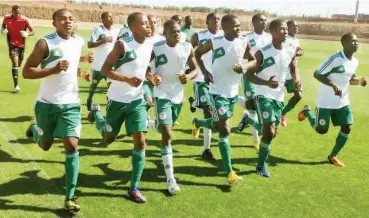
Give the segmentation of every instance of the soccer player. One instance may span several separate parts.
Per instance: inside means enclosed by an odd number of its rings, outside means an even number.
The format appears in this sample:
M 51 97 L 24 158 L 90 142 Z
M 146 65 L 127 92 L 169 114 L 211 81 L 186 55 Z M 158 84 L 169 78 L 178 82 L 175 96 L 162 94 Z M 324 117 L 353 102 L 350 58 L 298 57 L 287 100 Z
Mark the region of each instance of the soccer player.
M 56 32 L 50 34 L 39 40 L 36 44 L 23 69 L 23 77 L 26 79 L 42 79 L 35 106 L 36 123 L 31 124 L 26 133 L 27 137 L 32 137 L 35 143 L 38 143 L 39 147 L 46 151 L 50 149 L 55 138 L 61 138 L 63 142 L 66 154 L 65 166 L 66 174 L 66 186 L 65 209 L 72 212 L 76 212 L 80 210 L 80 206 L 76 202 L 75 192 L 79 170 L 79 161 L 78 144 L 81 128 L 81 110 L 78 89 L 77 69 L 80 61 L 86 61 L 86 57 L 81 57 L 82 48 L 84 43 L 80 37 L 75 36 L 71 36 L 75 29 L 72 13 L 66 9 L 62 9 L 55 11 L 52 17 Z M 37 68 L 40 64 L 41 68 Z
M 345 166 L 337 157 L 337 156 L 347 142 L 353 122 L 353 117 L 352 110 L 350 105 L 348 91 L 349 85 L 359 85 L 363 87 L 367 85 L 367 79 L 363 77 L 358 80 L 355 75 L 359 62 L 353 55 L 358 49 L 359 45 L 358 40 L 356 35 L 352 33 L 346 33 L 341 38 L 341 43 L 343 47 L 343 50 L 327 58 L 314 73 L 314 76 L 321 84 L 318 94 L 316 106 L 316 116 L 315 118 L 309 107 L 307 104 L 298 116 L 299 120 L 303 121 L 306 117 L 315 131 L 320 134 L 325 134 L 328 132 L 330 120 L 331 120 L 334 126 L 340 126 L 341 128 L 336 140 L 335 145 L 328 157 L 328 161 L 335 166 L 343 167 Z
M 181 26 L 182 26 L 183 19 L 181 15 L 173 15 L 171 19 L 175 21 Z M 185 42 L 187 38 L 185 34 L 182 32 L 181 33 L 181 42 Z
M 166 39 L 155 44 L 153 49 L 152 60 L 155 60 L 156 70 L 156 75 L 162 78 L 160 83 L 155 86 L 154 90 L 156 117 L 156 122 L 158 129 L 162 136 L 160 149 L 168 185 L 168 193 L 175 194 L 180 191 L 180 189 L 174 177 L 173 163 L 172 138 L 172 128 L 180 113 L 184 96 L 184 85 L 190 80 L 194 78 L 197 74 L 193 49 L 190 43 L 186 42 L 180 42 L 181 28 L 175 20 L 167 20 L 164 25 L 164 34 Z M 147 76 L 149 80 L 156 80 L 150 72 Z M 189 68 L 186 71 L 186 63 L 188 63 Z
M 199 138 L 200 128 L 203 127 L 219 131 L 219 137 L 218 144 L 229 185 L 234 185 L 244 180 L 232 170 L 231 159 L 231 147 L 229 141 L 230 130 L 229 121 L 233 114 L 234 106 L 237 101 L 238 93 L 238 83 L 240 76 L 249 66 L 253 66 L 255 61 L 249 61 L 246 67 L 241 65 L 244 58 L 252 60 L 255 57 L 250 53 L 251 49 L 250 46 L 244 38 L 239 38 L 240 30 L 240 21 L 235 15 L 225 15 L 220 22 L 225 35 L 211 38 L 195 50 L 195 56 L 198 64 L 205 77 L 210 83 L 210 90 L 212 106 L 212 118 L 205 119 L 201 120 L 196 118 L 192 119 L 192 134 L 195 138 Z M 212 50 L 213 52 L 213 60 L 211 74 L 206 68 L 201 56 Z
M 182 32 L 186 35 L 186 40 L 187 42 L 191 42 L 192 35 L 193 36 L 196 32 L 196 31 L 192 26 L 192 20 L 193 20 L 191 16 L 186 16 L 185 19 L 185 24 L 182 26 L 181 31 Z
M 108 90 L 108 98 L 106 119 L 102 116 L 99 105 L 93 105 L 90 118 L 96 121 L 96 126 L 98 130 L 103 136 L 105 142 L 112 143 L 117 138 L 124 121 L 127 135 L 131 135 L 133 139 L 134 148 L 132 152 L 132 162 L 131 183 L 126 195 L 136 202 L 141 203 L 146 202 L 146 198 L 141 193 L 138 185 L 144 168 L 145 156 L 145 132 L 147 132 L 147 126 L 146 122 L 147 116 L 147 105 L 143 97 L 143 91 L 142 84 L 145 77 L 147 68 L 149 64 L 153 46 L 150 40 L 145 39 L 151 35 L 151 29 L 147 18 L 143 13 L 136 12 L 129 15 L 127 21 L 129 27 L 133 35 L 124 38 L 116 42 L 113 49 L 108 56 L 105 61 L 102 68 L 102 74 L 113 81 Z M 114 66 L 115 71 L 111 70 Z
M 21 67 L 24 58 L 25 46 L 25 39 L 26 37 L 34 35 L 33 28 L 27 18 L 21 14 L 21 7 L 15 4 L 12 8 L 12 14 L 3 17 L 2 27 L 1 32 L 3 35 L 7 34 L 7 40 L 9 51 L 9 56 L 12 63 L 12 74 L 14 86 L 13 93 L 17 93 L 21 90 L 18 84 L 18 68 Z M 31 33 L 26 32 L 27 28 Z
M 93 96 L 97 87 L 101 80 L 106 78 L 101 74 L 101 69 L 104 62 L 107 56 L 113 48 L 115 41 L 116 41 L 118 32 L 113 28 L 114 21 L 113 20 L 113 16 L 111 12 L 102 12 L 101 17 L 102 25 L 95 27 L 92 33 L 88 42 L 88 48 L 95 48 L 94 55 L 94 60 L 91 67 L 92 69 L 92 79 L 86 105 L 88 111 L 90 111 L 92 104 Z
M 190 104 L 190 111 L 195 112 L 197 107 L 202 109 L 205 119 L 212 118 L 211 109 L 211 104 L 209 90 L 209 86 L 210 80 L 206 73 L 201 72 L 201 69 L 198 69 L 198 74 L 194 80 L 193 86 L 194 94 L 195 98 L 191 97 L 189 98 Z M 194 34 L 191 41 L 193 48 L 199 47 L 207 41 L 212 38 L 223 35 L 223 31 L 220 30 L 220 18 L 218 14 L 214 13 L 209 13 L 206 18 L 207 29 Z M 202 158 L 206 160 L 215 160 L 210 148 L 211 143 L 211 139 L 212 129 L 204 127 L 203 129 L 204 141 L 202 153 Z M 212 71 L 212 59 L 213 53 L 211 49 L 210 51 L 205 54 L 201 58 L 204 64 L 207 71 L 210 72 Z
M 296 91 L 294 81 L 292 78 L 291 74 L 287 74 L 287 79 L 285 85 L 286 88 L 288 93 L 292 93 L 294 94 L 290 99 L 285 107 L 283 108 L 282 113 L 281 120 L 281 124 L 283 127 L 287 127 L 287 123 L 286 114 L 293 109 L 302 98 L 302 89 L 299 90 L 299 92 Z M 297 22 L 293 20 L 289 20 L 287 23 L 288 30 L 288 34 L 286 37 L 286 46 L 288 46 L 292 51 L 296 51 L 296 56 L 300 58 L 303 54 L 303 50 L 301 49 L 299 41 L 295 36 L 298 32 L 298 26 Z M 298 80 L 300 80 L 300 78 L 299 71 L 297 75 L 299 77 Z
M 254 31 L 246 34 L 245 36 L 250 44 L 251 45 L 252 53 L 255 54 L 259 50 L 270 43 L 271 43 L 272 39 L 271 35 L 264 31 L 267 25 L 267 21 L 264 15 L 261 14 L 257 14 L 252 17 L 252 22 L 254 29 Z M 241 78 L 243 86 L 244 96 L 239 98 L 239 103 L 248 110 L 248 113 L 253 119 L 258 120 L 258 117 L 256 112 L 255 99 L 254 100 L 255 95 L 253 85 L 251 82 L 246 79 L 246 73 Z M 260 139 L 257 131 L 254 127 L 252 131 L 254 146 L 257 149 L 259 149 Z M 238 126 L 238 131 L 243 131 L 246 125 L 241 121 Z M 246 111 L 243 113 L 247 113 Z
M 284 46 L 284 42 L 286 38 L 287 30 L 287 25 L 282 19 L 276 19 L 271 22 L 269 27 L 272 38 L 272 42 L 255 53 L 255 57 L 257 62 L 255 67 L 248 70 L 245 78 L 254 84 L 255 98 L 255 102 L 257 106 L 259 121 L 256 120 L 246 112 L 242 122 L 254 126 L 260 133 L 262 129 L 262 136 L 259 151 L 258 162 L 256 168 L 256 173 L 264 177 L 270 177 L 270 174 L 267 170 L 265 163 L 269 153 L 272 140 L 276 137 L 284 102 L 284 84 L 288 73 L 294 74 L 293 78 L 296 78 L 296 59 L 295 52 L 291 51 L 287 46 Z M 300 88 L 299 82 L 295 80 L 296 90 Z

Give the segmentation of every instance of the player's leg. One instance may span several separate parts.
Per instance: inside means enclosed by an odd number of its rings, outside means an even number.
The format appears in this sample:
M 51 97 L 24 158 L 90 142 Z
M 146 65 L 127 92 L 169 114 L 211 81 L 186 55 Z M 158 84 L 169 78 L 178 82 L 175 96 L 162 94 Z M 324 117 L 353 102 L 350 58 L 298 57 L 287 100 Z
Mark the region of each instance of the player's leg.
M 335 109 L 332 114 L 332 122 L 334 126 L 338 126 L 342 127 L 336 139 L 335 144 L 329 156 L 328 157 L 329 162 L 337 166 L 344 167 L 345 165 L 340 161 L 339 161 L 337 157 L 339 153 L 345 145 L 348 139 L 349 135 L 351 131 L 351 126 L 353 123 L 353 119 L 351 107 L 349 105 L 339 109 Z
M 298 115 L 298 117 L 299 121 L 303 121 L 307 117 L 311 126 L 317 133 L 321 134 L 325 134 L 328 132 L 330 119 L 332 113 L 332 109 L 320 108 L 316 108 L 316 116 L 314 116 L 309 106 L 305 105 L 303 109 Z
M 286 88 L 288 93 L 294 93 L 294 94 L 289 100 L 287 104 L 283 109 L 281 119 L 281 124 L 283 127 L 287 127 L 287 125 L 286 114 L 292 110 L 298 103 L 302 98 L 302 91 L 297 91 L 295 90 L 295 86 L 293 80 L 287 80 L 285 84 Z
M 89 92 L 87 100 L 86 105 L 88 111 L 91 111 L 91 108 L 93 100 L 93 96 L 95 92 L 98 85 L 103 77 L 101 71 L 92 70 L 92 80 L 89 88 Z
M 124 115 L 126 120 L 125 125 L 127 135 L 132 135 L 133 138 L 134 148 L 132 152 L 132 164 L 131 181 L 130 186 L 126 195 L 134 201 L 140 203 L 146 203 L 146 198 L 142 194 L 139 189 L 139 182 L 141 178 L 144 169 L 145 157 L 145 132 L 147 132 L 147 127 L 146 122 L 147 116 L 146 103 L 143 99 L 139 99 L 128 104 L 126 106 Z
M 20 89 L 18 83 L 18 77 L 19 73 L 18 72 L 19 64 L 19 60 L 20 52 L 18 48 L 12 45 L 9 45 L 9 55 L 12 65 L 12 75 L 14 87 L 13 92 L 16 93 L 20 91 Z

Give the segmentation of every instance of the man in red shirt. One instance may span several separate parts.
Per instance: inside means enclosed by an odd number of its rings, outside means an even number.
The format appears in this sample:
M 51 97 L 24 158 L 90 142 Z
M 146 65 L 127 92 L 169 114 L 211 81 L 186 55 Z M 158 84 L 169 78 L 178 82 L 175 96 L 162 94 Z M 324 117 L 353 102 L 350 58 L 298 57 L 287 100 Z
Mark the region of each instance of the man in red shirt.
M 21 9 L 17 4 L 12 7 L 12 14 L 5 16 L 3 20 L 1 32 L 3 35 L 7 34 L 7 39 L 9 50 L 9 56 L 11 60 L 12 64 L 12 75 L 14 84 L 14 88 L 13 93 L 16 93 L 20 91 L 18 84 L 18 67 L 20 67 L 22 63 L 24 56 L 25 42 L 25 38 L 29 36 L 34 35 L 33 30 L 28 20 L 25 16 L 21 15 Z M 27 28 L 31 33 L 26 32 Z

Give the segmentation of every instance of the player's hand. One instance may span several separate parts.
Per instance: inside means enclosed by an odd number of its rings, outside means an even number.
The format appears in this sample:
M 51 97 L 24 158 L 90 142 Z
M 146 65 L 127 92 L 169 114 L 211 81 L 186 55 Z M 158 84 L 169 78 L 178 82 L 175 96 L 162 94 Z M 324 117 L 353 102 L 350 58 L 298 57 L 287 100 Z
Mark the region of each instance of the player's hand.
M 145 100 L 150 107 L 154 107 L 154 104 L 151 96 L 147 96 L 146 98 L 145 96 Z
M 211 75 L 208 71 L 207 73 L 204 73 L 204 78 L 205 82 L 212 83 L 214 83 L 214 80 L 212 74 Z
M 342 95 L 342 89 L 341 91 L 340 87 L 336 86 L 338 85 L 332 84 L 332 87 L 334 91 L 335 95 L 341 97 Z
M 111 43 L 113 40 L 114 39 L 110 36 L 106 38 L 105 41 L 107 43 Z
M 243 68 L 241 64 L 236 64 L 234 65 L 233 66 L 233 71 L 234 71 L 239 74 L 243 73 L 244 72 Z
M 267 82 L 267 86 L 274 89 L 278 87 L 279 85 L 278 81 L 276 81 L 272 80 L 276 77 L 275 76 L 271 76 L 269 80 Z
M 83 78 L 87 81 L 90 82 L 91 80 L 91 72 L 89 70 L 85 70 L 83 74 Z
M 62 71 L 66 71 L 69 67 L 69 62 L 66 60 L 61 60 L 63 61 L 59 61 L 59 62 L 53 69 L 53 74 L 58 74 L 62 72 Z
M 154 75 L 152 81 L 153 85 L 156 86 L 160 85 L 162 81 L 162 78 L 158 75 Z
M 26 31 L 20 31 L 21 36 L 25 38 L 29 36 L 28 32 Z
M 364 87 L 367 85 L 367 79 L 364 77 L 363 76 L 360 80 L 359 84 Z
M 88 63 L 92 63 L 94 61 L 93 52 L 89 52 L 87 56 L 86 55 L 86 60 Z
M 298 47 L 296 49 L 296 56 L 298 57 L 303 56 L 304 52 L 303 52 L 302 48 Z
M 178 74 L 178 77 L 181 83 L 182 84 L 186 84 L 188 81 L 189 80 L 187 75 L 184 73 L 180 73 L 182 74 Z
M 296 81 L 295 84 L 295 88 L 298 92 L 299 91 L 302 89 L 302 85 L 300 81 Z
M 134 87 L 138 87 L 142 82 L 142 79 L 135 77 L 130 77 L 132 78 L 128 78 L 126 82 L 130 85 Z
M 6 35 L 8 32 L 7 28 L 6 30 L 5 28 L 1 33 L 4 35 Z

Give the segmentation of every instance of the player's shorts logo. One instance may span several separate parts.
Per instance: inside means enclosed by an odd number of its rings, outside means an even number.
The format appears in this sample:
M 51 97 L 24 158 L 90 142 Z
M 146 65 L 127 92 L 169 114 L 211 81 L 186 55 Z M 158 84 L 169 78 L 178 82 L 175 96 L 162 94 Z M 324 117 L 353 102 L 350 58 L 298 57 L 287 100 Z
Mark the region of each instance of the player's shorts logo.
M 95 83 L 93 84 L 97 84 L 98 81 L 95 79 L 91 82 Z
M 39 126 L 38 128 L 38 133 L 41 137 L 44 133 L 43 131 Z
M 251 96 L 251 92 L 250 91 L 246 91 L 246 97 L 250 97 Z
M 79 125 L 75 127 L 75 132 L 78 137 L 80 137 L 82 127 L 81 124 L 77 124 Z
M 200 101 L 202 102 L 206 102 L 206 100 L 207 100 L 205 95 L 204 95 L 200 97 Z
M 112 132 L 112 128 L 108 123 L 105 128 L 106 132 Z
M 320 125 L 326 125 L 326 121 L 324 119 L 320 119 L 319 122 Z
M 162 120 L 168 119 L 167 118 L 167 113 L 166 112 L 162 112 L 159 114 L 159 118 Z
M 226 114 L 227 113 L 227 109 L 224 107 L 222 107 L 218 109 L 219 114 L 222 115 Z
M 269 116 L 269 112 L 265 111 L 264 110 L 263 114 L 262 114 L 264 119 L 265 119 L 269 118 L 270 114 Z

